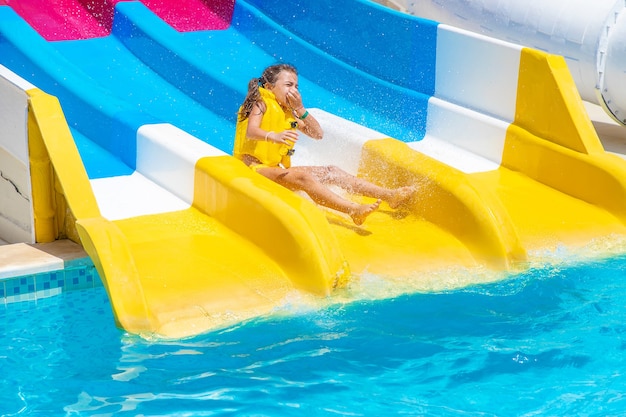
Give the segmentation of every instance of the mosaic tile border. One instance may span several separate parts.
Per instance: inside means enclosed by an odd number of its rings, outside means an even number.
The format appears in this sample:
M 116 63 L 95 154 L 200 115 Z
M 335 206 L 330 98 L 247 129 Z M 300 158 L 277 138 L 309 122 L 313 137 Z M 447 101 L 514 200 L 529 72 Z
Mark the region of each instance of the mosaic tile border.
M 65 291 L 71 291 L 91 288 L 103 285 L 95 267 L 89 258 L 84 258 L 66 262 L 64 269 L 33 274 L 0 279 L 0 305 L 26 301 L 35 301 L 40 299 L 58 295 Z

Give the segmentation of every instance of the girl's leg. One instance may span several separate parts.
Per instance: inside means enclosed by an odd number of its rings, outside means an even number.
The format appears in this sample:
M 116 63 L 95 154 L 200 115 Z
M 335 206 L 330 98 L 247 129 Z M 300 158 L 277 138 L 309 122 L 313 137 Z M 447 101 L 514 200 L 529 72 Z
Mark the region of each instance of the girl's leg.
M 259 168 L 257 172 L 285 187 L 293 191 L 304 191 L 318 204 L 348 214 L 353 220 L 355 224 L 359 225 L 363 223 L 369 214 L 377 210 L 381 203 L 380 199 L 371 204 L 359 204 L 345 199 L 330 190 L 318 180 L 316 176 L 311 174 L 310 167 L 293 167 L 288 169 L 276 168 Z
M 330 184 L 338 186 L 351 193 L 381 199 L 387 202 L 391 208 L 396 208 L 411 198 L 417 190 L 412 186 L 407 186 L 396 189 L 391 189 L 378 186 L 363 179 L 352 175 L 335 166 L 318 166 L 314 167 L 309 167 L 312 175 L 316 177 L 322 184 Z

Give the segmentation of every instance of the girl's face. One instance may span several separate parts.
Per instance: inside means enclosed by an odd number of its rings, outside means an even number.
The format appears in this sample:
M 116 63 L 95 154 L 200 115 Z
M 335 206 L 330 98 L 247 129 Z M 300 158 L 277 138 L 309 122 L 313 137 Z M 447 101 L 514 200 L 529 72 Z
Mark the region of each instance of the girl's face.
M 287 94 L 291 92 L 297 92 L 298 88 L 298 78 L 296 74 L 290 71 L 281 71 L 278 75 L 276 81 L 273 85 L 269 84 L 269 89 L 275 96 L 279 104 L 285 107 L 290 107 L 287 99 Z

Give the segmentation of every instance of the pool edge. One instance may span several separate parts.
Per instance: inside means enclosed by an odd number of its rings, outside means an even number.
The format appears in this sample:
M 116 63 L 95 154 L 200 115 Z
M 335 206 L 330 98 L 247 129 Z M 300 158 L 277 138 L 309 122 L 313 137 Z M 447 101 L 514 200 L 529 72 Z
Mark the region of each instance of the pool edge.
M 62 294 L 63 292 L 91 288 L 102 285 L 100 278 L 91 260 L 81 246 L 67 239 L 62 239 L 50 243 L 36 244 L 18 243 L 14 244 L 0 245 L 0 306 L 19 302 L 32 301 Z

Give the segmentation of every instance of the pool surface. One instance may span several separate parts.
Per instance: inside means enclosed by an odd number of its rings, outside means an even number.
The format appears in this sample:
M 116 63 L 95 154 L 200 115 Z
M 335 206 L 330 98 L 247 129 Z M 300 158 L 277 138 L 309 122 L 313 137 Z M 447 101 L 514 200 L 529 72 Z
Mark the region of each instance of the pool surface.
M 625 415 L 626 411 L 624 364 L 626 310 L 625 255 L 578 265 L 555 263 L 494 283 L 432 293 L 416 292 L 379 300 L 369 297 L 387 284 L 371 276 L 351 288 L 350 302 L 334 302 L 315 306 L 297 302 L 270 317 L 253 320 L 234 327 L 179 341 L 150 341 L 126 334 L 115 327 L 104 287 L 69 292 L 34 302 L 13 303 L 0 308 L 2 379 L 0 383 L 0 415 L 91 416 L 123 415 L 178 416 L 384 416 L 389 415 L 500 416 L 568 415 L 589 416 Z

